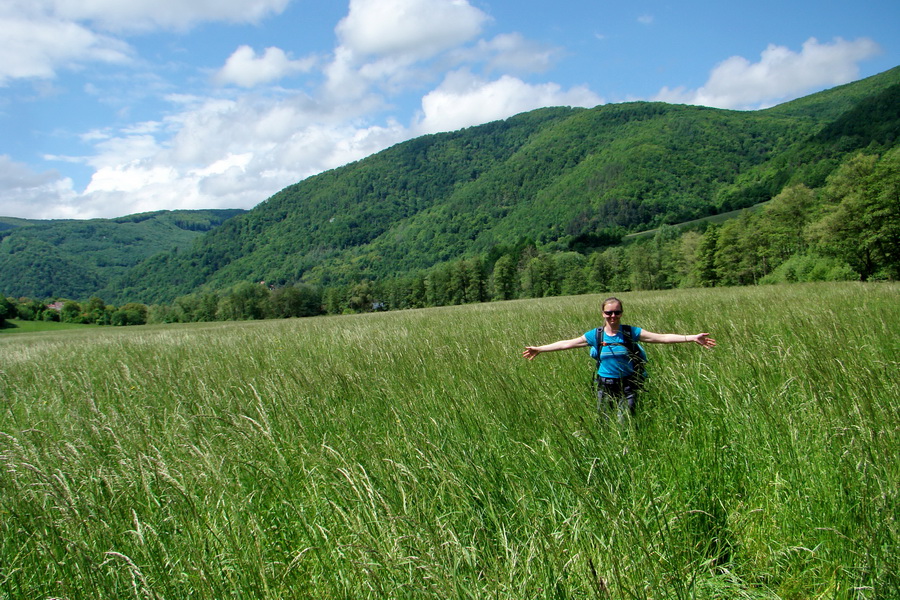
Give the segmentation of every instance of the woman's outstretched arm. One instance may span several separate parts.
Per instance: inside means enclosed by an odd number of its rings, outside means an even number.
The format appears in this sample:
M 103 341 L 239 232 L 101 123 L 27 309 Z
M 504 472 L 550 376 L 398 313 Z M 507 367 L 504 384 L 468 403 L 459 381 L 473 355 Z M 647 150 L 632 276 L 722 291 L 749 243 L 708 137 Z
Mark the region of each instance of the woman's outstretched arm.
M 589 344 L 583 335 L 576 338 L 565 340 L 561 340 L 553 343 L 540 346 L 527 346 L 523 352 L 523 357 L 532 360 L 540 353 L 571 349 L 574 348 L 585 347 Z
M 695 342 L 706 348 L 711 348 L 716 345 L 716 341 L 710 337 L 710 333 L 686 334 L 663 334 L 642 330 L 638 341 L 650 343 L 678 343 Z

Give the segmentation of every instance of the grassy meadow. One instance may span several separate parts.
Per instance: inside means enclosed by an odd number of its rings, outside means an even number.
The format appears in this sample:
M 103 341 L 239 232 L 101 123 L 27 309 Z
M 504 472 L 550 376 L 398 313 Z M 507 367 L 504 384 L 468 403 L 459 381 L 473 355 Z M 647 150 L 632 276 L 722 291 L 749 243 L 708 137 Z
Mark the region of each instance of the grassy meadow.
M 347 598 L 884 599 L 900 597 L 898 526 L 900 468 L 899 285 L 824 284 L 623 294 L 626 321 L 659 332 L 711 332 L 720 344 L 710 351 L 693 344 L 648 346 L 651 376 L 633 429 L 598 420 L 587 349 L 545 354 L 530 363 L 521 357 L 522 347 L 576 336 L 600 324 L 599 296 L 569 297 L 342 317 L 26 333 L 0 339 L 0 599 L 218 599 Z

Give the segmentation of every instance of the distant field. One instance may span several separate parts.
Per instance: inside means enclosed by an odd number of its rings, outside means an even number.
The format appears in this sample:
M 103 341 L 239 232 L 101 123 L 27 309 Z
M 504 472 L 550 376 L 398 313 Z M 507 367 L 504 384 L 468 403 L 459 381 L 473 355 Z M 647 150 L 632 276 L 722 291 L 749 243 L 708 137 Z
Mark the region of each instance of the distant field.
M 598 296 L 569 297 L 364 315 L 276 321 L 111 328 L 0 336 L 0 599 L 53 598 L 279 599 L 284 598 L 528 598 L 884 599 L 899 597 L 900 359 L 898 285 L 826 284 L 623 294 L 627 321 L 655 331 L 711 332 L 720 344 L 712 352 L 687 344 L 648 347 L 651 374 L 635 430 L 599 423 L 589 385 L 592 363 L 585 350 L 546 354 L 529 363 L 520 357 L 523 346 L 575 336 L 600 324 Z
M 66 323 L 37 321 L 26 321 L 14 319 L 6 320 L 6 327 L 0 328 L 0 337 L 14 333 L 29 333 L 49 331 L 56 331 L 76 329 L 83 329 L 96 328 L 96 325 L 90 325 Z

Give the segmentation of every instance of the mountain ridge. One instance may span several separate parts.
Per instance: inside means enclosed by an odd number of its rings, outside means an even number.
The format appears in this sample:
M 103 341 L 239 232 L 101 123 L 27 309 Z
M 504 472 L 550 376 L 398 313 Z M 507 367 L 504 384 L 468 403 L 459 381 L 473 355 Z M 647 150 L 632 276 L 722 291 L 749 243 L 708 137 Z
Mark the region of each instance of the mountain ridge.
M 239 214 L 186 245 L 150 256 L 110 281 L 98 293 L 118 301 L 165 302 L 193 291 L 223 289 L 242 281 L 265 281 L 279 286 L 299 282 L 328 286 L 415 272 L 466 256 L 485 255 L 528 239 L 552 251 L 613 243 L 627 233 L 709 216 L 766 202 L 787 186 L 802 182 L 815 188 L 850 154 L 862 149 L 873 151 L 894 147 L 900 127 L 900 71 L 898 67 L 878 75 L 759 111 L 738 111 L 650 102 L 633 102 L 586 108 L 548 107 L 479 126 L 416 138 L 393 146 L 371 156 L 287 186 L 249 211 Z
M 76 220 L 72 219 L 48 220 L 0 218 L 0 224 L 7 226 L 0 229 L 0 294 L 44 298 L 58 297 L 85 299 L 111 284 L 129 269 L 155 254 L 190 245 L 193 240 L 216 227 L 229 218 L 247 212 L 241 209 L 157 211 L 128 215 L 111 219 Z

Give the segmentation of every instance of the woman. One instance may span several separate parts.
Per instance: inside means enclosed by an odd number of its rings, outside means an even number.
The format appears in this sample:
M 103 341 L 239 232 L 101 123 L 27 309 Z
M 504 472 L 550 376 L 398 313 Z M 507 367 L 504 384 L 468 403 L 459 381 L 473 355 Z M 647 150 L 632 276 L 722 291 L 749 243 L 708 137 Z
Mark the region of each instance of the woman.
M 541 346 L 527 346 L 522 355 L 532 361 L 539 353 L 591 346 L 593 357 L 598 358 L 598 410 L 606 415 L 613 410 L 613 404 L 617 406 L 618 418 L 620 422 L 635 414 L 637 393 L 640 387 L 641 373 L 635 369 L 636 355 L 636 341 L 651 343 L 677 343 L 694 342 L 706 348 L 713 348 L 717 343 L 705 333 L 687 335 L 654 333 L 641 328 L 620 324 L 624 306 L 619 299 L 612 297 L 601 303 L 605 326 L 587 332 L 582 336 Z

